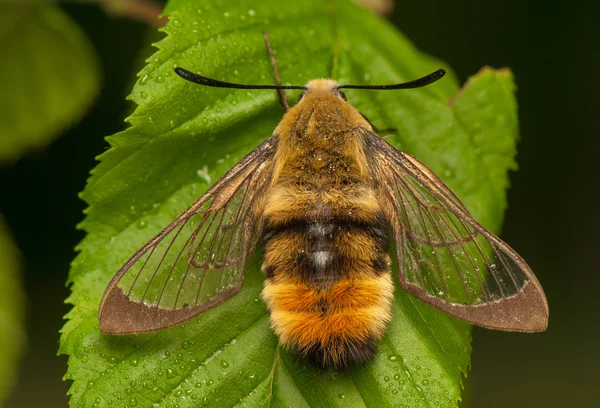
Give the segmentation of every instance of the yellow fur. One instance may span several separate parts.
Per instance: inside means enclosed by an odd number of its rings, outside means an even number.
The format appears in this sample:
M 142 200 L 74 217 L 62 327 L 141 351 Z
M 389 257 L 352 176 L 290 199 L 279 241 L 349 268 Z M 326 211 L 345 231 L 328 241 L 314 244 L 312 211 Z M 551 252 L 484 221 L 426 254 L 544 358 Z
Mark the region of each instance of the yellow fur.
M 262 295 L 271 313 L 271 325 L 284 346 L 295 349 L 301 354 L 317 353 L 323 365 L 346 366 L 348 358 L 358 360 L 370 353 L 371 344 L 380 339 L 390 318 L 390 310 L 393 293 L 389 256 L 381 246 L 387 240 L 385 232 L 373 237 L 373 231 L 381 231 L 382 210 L 376 197 L 364 151 L 363 133 L 373 129 L 361 114 L 335 92 L 336 82 L 328 80 L 315 80 L 306 85 L 309 89 L 299 103 L 287 112 L 275 132 L 279 137 L 278 148 L 274 158 L 274 171 L 271 187 L 266 195 L 263 217 L 267 234 L 271 234 L 265 243 L 263 268 L 268 274 Z

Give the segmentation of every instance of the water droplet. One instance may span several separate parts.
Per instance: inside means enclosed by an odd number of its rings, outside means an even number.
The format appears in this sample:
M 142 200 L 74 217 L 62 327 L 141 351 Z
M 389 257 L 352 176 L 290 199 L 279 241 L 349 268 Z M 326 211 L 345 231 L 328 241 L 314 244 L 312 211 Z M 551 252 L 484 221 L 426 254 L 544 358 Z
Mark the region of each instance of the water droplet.
M 227 368 L 229 367 L 229 363 L 227 361 L 223 360 L 220 361 L 220 366 L 223 368 Z
M 88 362 L 88 357 L 89 356 L 85 355 L 80 357 L 81 361 L 85 363 L 86 362 Z
M 426 379 L 425 379 L 421 381 L 422 385 L 428 385 L 429 383 L 430 382 Z
M 138 364 L 138 360 L 136 359 L 132 359 L 129 364 L 134 367 L 136 367 Z
M 146 227 L 147 226 L 147 222 L 145 220 L 141 220 L 137 223 L 137 227 L 140 229 L 142 229 Z
M 145 75 L 141 78 L 139 82 L 140 82 L 141 85 L 147 84 L 146 83 L 149 77 L 149 75 L 145 74 L 147 75 Z
M 175 371 L 171 369 L 167 369 L 167 378 L 172 378 L 176 376 L 176 372 Z
M 137 400 L 133 398 L 129 401 L 129 406 L 133 406 L 132 407 L 137 405 Z
M 384 376 L 384 380 L 385 382 L 389 382 L 390 381 L 390 377 L 388 376 Z
M 92 381 L 88 381 L 87 386 L 88 388 L 92 388 L 93 387 L 95 383 Z
M 181 27 L 183 24 L 178 20 L 173 20 L 172 24 L 177 27 Z
M 394 377 L 395 380 L 399 380 L 400 379 L 400 375 L 399 374 L 395 374 Z
M 388 358 L 388 360 L 393 362 L 398 361 L 398 356 L 396 355 L 390 355 Z
M 107 358 L 107 361 L 112 364 L 115 364 L 119 362 L 119 358 L 117 357 L 112 357 L 112 356 Z
M 156 80 L 157 83 L 163 83 L 164 81 L 164 77 L 162 76 L 158 76 Z
M 185 349 L 189 348 L 191 344 L 190 343 L 189 341 L 184 341 L 182 344 L 182 348 Z
M 175 122 L 174 122 L 172 119 L 169 123 L 171 129 L 175 128 L 176 126 Z

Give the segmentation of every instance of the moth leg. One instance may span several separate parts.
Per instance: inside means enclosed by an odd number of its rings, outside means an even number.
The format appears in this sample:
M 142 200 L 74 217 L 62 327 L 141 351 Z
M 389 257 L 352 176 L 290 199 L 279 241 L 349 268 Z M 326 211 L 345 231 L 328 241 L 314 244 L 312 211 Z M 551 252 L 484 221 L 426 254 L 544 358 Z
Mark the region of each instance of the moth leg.
M 397 133 L 397 128 L 390 128 L 380 129 L 375 126 L 365 115 L 361 113 L 361 115 L 372 127 L 375 133 L 380 134 L 386 132 Z M 388 136 L 383 137 L 386 138 L 390 136 Z M 398 135 L 393 135 L 396 136 Z
M 269 53 L 270 58 L 273 69 L 276 82 L 278 87 L 282 86 L 277 67 L 276 62 L 267 31 L 264 31 L 264 38 L 267 49 Z M 290 109 L 283 89 L 280 88 L 277 90 L 279 98 L 279 102 L 286 112 Z

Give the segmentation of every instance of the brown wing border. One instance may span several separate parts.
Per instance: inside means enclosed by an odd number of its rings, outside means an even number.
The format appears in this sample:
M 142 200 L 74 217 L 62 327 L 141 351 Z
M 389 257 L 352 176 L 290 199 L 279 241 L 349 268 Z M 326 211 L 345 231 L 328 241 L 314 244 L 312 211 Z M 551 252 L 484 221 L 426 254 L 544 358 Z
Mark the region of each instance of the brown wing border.
M 516 294 L 494 301 L 477 305 L 468 305 L 446 302 L 442 299 L 431 295 L 422 288 L 406 280 L 401 260 L 404 246 L 399 240 L 406 239 L 400 216 L 383 209 L 394 233 L 398 263 L 398 273 L 400 285 L 405 291 L 442 311 L 467 322 L 490 329 L 521 332 L 541 332 L 547 329 L 549 312 L 547 300 L 540 283 L 527 264 L 514 250 L 499 238 L 479 224 L 470 214 L 458 197 L 448 188 L 444 182 L 423 163 L 409 154 L 398 150 L 376 134 L 367 131 L 365 135 L 365 147 L 376 187 L 387 200 L 394 201 L 392 189 L 386 180 L 391 170 L 395 177 L 402 177 L 401 172 L 409 175 L 418 182 L 433 196 L 447 206 L 449 211 L 476 230 L 480 234 L 493 246 L 497 247 L 513 260 L 518 267 L 524 272 L 528 280 Z
M 105 291 L 100 303 L 98 315 L 100 329 L 103 333 L 115 335 L 135 334 L 156 331 L 178 325 L 221 304 L 241 291 L 244 273 L 242 273 L 239 283 L 232 287 L 222 290 L 216 297 L 209 299 L 198 305 L 179 309 L 167 309 L 135 301 L 129 298 L 118 285 L 119 281 L 130 268 L 149 250 L 156 245 L 174 229 L 190 217 L 209 200 L 214 199 L 208 210 L 218 208 L 227 202 L 227 197 L 246 181 L 247 177 L 262 167 L 269 158 L 273 156 L 277 148 L 278 138 L 276 134 L 256 147 L 220 178 L 189 207 L 173 221 L 132 255 L 112 278 Z M 228 185 L 229 180 L 243 172 L 247 173 L 236 184 Z M 244 263 L 255 248 L 256 244 L 250 245 L 241 262 Z

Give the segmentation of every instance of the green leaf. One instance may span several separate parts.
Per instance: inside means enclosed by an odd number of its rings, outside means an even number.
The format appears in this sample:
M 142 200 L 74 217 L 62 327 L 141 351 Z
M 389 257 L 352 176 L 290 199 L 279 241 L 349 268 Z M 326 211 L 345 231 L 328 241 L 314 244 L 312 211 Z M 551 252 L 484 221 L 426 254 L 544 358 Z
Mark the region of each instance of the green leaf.
M 24 326 L 24 309 L 25 297 L 21 285 L 21 278 L 20 255 L 16 246 L 13 242 L 3 218 L 0 214 L 0 287 L 2 291 L 0 298 L 0 402 L 6 399 L 17 378 L 17 369 L 19 358 L 23 349 L 25 339 Z
M 10 2 L 0 4 L 0 53 L 2 60 L 0 67 L 0 83 L 3 91 L 0 100 L 0 161 L 15 161 L 28 151 L 44 148 L 66 128 L 77 122 L 87 110 L 98 91 L 100 81 L 98 63 L 92 46 L 76 23 L 58 8 L 45 2 Z
M 176 217 L 233 164 L 272 133 L 282 115 L 275 92 L 204 88 L 179 79 L 171 70 L 178 65 L 210 77 L 245 83 L 273 83 L 272 71 L 261 33 L 268 29 L 283 81 L 296 84 L 318 77 L 331 77 L 346 83 L 392 83 L 413 79 L 445 65 L 419 51 L 389 24 L 348 1 L 251 1 L 198 3 L 191 0 L 173 0 L 165 11 L 171 17 L 166 36 L 141 73 L 130 97 L 139 105 L 128 120 L 132 127 L 108 139 L 112 148 L 102 155 L 82 196 L 89 205 L 82 227 L 87 233 L 70 273 L 72 310 L 63 329 L 60 352 L 70 354 L 67 379 L 75 380 L 70 391 L 72 406 L 119 405 L 196 407 L 271 406 L 383 407 L 456 406 L 461 396 L 461 379 L 467 373 L 470 355 L 470 326 L 446 315 L 397 289 L 391 322 L 373 363 L 347 370 L 319 371 L 277 346 L 277 339 L 270 329 L 268 311 L 261 300 L 262 278 L 259 253 L 249 259 L 243 292 L 222 305 L 185 324 L 153 334 L 119 337 L 100 334 L 97 319 L 98 304 L 109 280 L 130 255 Z M 398 136 L 390 141 L 424 160 L 454 189 L 481 222 L 496 229 L 500 224 L 505 203 L 506 171 L 512 166 L 516 139 L 516 112 L 510 73 L 486 70 L 472 80 L 461 94 L 452 75 L 431 86 L 416 90 L 391 92 L 347 91 L 348 99 L 379 128 L 398 128 Z M 504 128 L 497 127 L 500 116 L 505 117 Z M 298 95 L 290 92 L 290 102 Z

